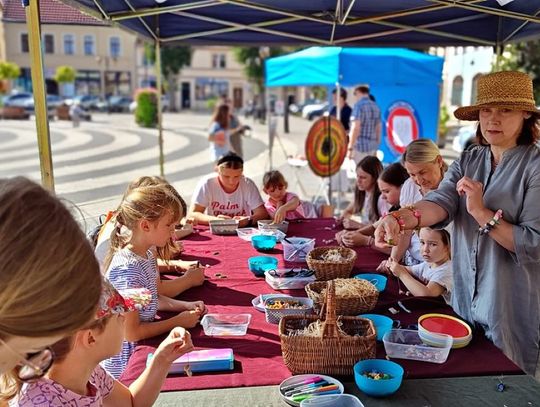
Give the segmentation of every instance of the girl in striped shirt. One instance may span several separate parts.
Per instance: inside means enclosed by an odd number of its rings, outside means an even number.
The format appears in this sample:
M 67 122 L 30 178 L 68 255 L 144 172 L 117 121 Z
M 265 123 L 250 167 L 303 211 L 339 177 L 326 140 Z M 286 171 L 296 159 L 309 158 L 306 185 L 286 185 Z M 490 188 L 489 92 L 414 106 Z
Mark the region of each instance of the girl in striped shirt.
M 111 248 L 105 263 L 109 280 L 118 289 L 146 287 L 152 294 L 152 299 L 149 305 L 141 310 L 126 315 L 126 333 L 121 352 L 103 362 L 103 367 L 116 378 L 120 376 L 136 346 L 137 341 L 162 334 L 178 326 L 186 328 L 193 328 L 207 309 L 202 301 L 189 302 L 173 299 L 179 292 L 176 280 L 160 280 L 156 259 L 150 249 L 154 246 L 161 258 L 168 258 L 168 245 L 182 211 L 181 205 L 176 197 L 163 185 L 134 188 L 124 199 L 117 210 L 115 229 L 111 235 Z M 164 320 L 154 321 L 158 310 L 178 312 L 174 317 Z M 128 236 L 121 234 L 122 225 L 130 231 Z

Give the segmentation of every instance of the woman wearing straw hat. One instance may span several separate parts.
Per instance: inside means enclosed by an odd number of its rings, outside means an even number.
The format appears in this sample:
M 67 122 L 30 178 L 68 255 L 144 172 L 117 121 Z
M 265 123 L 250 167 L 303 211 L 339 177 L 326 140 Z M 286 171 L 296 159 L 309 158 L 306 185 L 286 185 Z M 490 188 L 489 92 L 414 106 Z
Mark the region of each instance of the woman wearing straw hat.
M 477 136 L 479 145 L 464 153 L 451 166 L 437 190 L 428 193 L 423 200 L 411 207 L 403 208 L 383 218 L 375 233 L 376 243 L 382 247 L 396 244 L 402 232 L 422 226 L 441 227 L 454 220 L 453 242 L 454 276 L 453 308 L 463 318 L 485 330 L 487 336 L 509 357 L 528 373 L 540 378 L 539 365 L 540 317 L 540 274 L 537 269 L 540 259 L 540 218 L 538 211 L 540 200 L 540 148 L 535 144 L 539 137 L 540 112 L 535 105 L 532 82 L 528 75 L 518 72 L 499 72 L 482 76 L 478 81 L 477 104 L 457 109 L 454 114 L 460 120 L 479 121 Z

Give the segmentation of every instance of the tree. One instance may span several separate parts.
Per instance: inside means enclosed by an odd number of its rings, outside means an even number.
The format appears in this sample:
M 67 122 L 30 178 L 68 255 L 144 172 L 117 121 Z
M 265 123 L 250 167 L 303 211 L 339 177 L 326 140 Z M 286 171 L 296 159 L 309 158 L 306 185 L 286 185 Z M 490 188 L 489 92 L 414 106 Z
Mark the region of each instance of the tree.
M 269 47 L 236 47 L 232 49 L 237 61 L 244 66 L 244 72 L 247 78 L 256 85 L 256 89 L 260 100 L 259 106 L 263 106 L 263 114 L 260 120 L 264 120 L 265 100 L 264 73 L 264 62 L 265 58 L 279 56 L 289 51 L 279 47 L 267 48 Z
M 169 96 L 170 106 L 170 111 L 177 111 L 175 94 L 178 88 L 178 78 L 181 71 L 185 66 L 189 66 L 191 62 L 192 51 L 190 46 L 163 46 L 161 49 L 161 66 L 162 74 L 166 79 Z M 145 55 L 148 60 L 155 63 L 155 47 L 149 44 L 145 44 Z
M 55 73 L 54 79 L 59 85 L 68 83 L 72 83 L 75 81 L 76 75 L 76 71 L 73 67 L 69 66 L 58 66 Z
M 8 61 L 0 61 L 0 81 L 6 81 L 10 82 L 20 76 L 20 70 L 19 66 L 15 63 Z M 1 89 L 3 90 L 4 88 L 2 85 Z

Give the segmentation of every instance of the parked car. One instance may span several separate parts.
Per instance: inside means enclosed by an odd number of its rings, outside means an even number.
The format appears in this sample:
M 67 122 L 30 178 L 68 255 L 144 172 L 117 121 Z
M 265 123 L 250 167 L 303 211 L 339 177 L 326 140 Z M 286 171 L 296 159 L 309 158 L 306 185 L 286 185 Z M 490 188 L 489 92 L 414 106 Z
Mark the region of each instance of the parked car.
M 161 99 L 162 103 L 162 111 L 165 112 L 169 111 L 170 101 L 169 96 L 167 95 L 162 95 Z M 137 102 L 135 99 L 129 106 L 129 110 L 131 113 L 135 112 L 135 111 L 137 107 Z
M 477 125 L 471 125 L 469 126 L 464 126 L 459 129 L 456 135 L 453 140 L 453 147 L 452 145 L 453 150 L 459 153 L 466 150 L 473 145 L 476 144 L 476 133 Z
M 94 95 L 78 95 L 74 97 L 66 100 L 65 99 L 65 103 L 70 107 L 74 101 L 77 101 L 82 108 L 88 111 L 93 110 L 99 110 L 99 103 L 102 102 L 101 97 Z
M 32 93 L 24 92 L 18 92 L 20 93 L 15 93 L 4 97 L 3 100 L 3 104 L 4 106 L 8 106 L 25 107 L 25 105 L 28 101 L 30 98 L 33 102 L 33 95 Z
M 99 102 L 98 107 L 100 111 L 116 112 L 125 113 L 129 112 L 130 105 L 133 101 L 133 99 L 129 97 L 123 96 L 110 96 L 106 102 Z
M 307 120 L 312 120 L 317 117 L 322 116 L 328 109 L 329 104 L 326 102 L 322 103 L 314 104 L 304 106 L 302 110 L 302 117 L 309 119 Z

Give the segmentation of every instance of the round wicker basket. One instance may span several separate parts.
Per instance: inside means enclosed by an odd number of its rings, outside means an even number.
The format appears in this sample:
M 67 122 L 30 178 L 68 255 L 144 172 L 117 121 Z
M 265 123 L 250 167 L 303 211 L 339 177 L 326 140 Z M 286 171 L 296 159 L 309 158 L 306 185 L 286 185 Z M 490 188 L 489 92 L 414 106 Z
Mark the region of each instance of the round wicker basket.
M 358 254 L 353 250 L 349 248 L 337 246 L 328 246 L 326 247 L 318 247 L 309 252 L 306 259 L 308 265 L 315 273 L 316 279 L 324 281 L 331 280 L 337 278 L 349 278 Z M 330 252 L 338 252 L 342 259 L 337 261 L 335 260 L 325 260 L 325 256 Z

